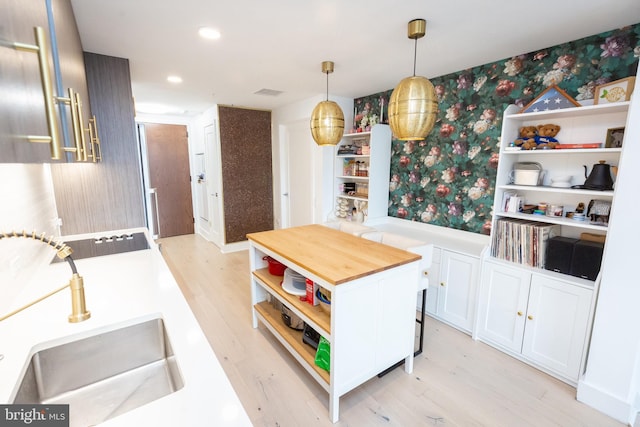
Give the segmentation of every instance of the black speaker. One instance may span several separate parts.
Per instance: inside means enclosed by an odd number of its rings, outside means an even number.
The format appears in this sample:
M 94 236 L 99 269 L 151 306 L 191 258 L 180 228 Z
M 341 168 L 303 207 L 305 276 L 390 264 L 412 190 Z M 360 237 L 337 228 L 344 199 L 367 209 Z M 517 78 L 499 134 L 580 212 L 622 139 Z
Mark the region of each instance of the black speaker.
M 545 269 L 571 275 L 572 260 L 574 256 L 574 247 L 578 240 L 578 239 L 560 236 L 548 238 L 545 259 Z
M 580 240 L 575 244 L 574 249 L 573 260 L 571 266 L 571 275 L 591 280 L 595 280 L 600 269 L 603 253 L 604 243 Z

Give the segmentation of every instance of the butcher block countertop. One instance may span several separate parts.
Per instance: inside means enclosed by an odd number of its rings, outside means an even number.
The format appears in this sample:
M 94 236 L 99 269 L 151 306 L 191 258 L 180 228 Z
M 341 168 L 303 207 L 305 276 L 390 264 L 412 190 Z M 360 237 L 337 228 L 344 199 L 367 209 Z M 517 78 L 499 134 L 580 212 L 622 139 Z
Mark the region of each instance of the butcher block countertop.
M 286 260 L 296 264 L 332 284 L 337 285 L 412 262 L 420 260 L 421 256 L 416 254 L 365 239 L 321 225 L 316 224 L 247 234 L 249 240 L 279 255 Z

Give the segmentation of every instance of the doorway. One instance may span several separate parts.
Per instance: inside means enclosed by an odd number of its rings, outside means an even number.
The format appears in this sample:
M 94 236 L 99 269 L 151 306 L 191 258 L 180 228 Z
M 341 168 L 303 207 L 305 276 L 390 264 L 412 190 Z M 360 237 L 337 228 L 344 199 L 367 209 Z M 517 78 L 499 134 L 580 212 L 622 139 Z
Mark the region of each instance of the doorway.
M 313 152 L 314 144 L 309 129 L 309 121 L 305 120 L 281 127 L 282 137 L 282 183 L 281 206 L 282 214 L 281 223 L 283 228 L 292 227 L 314 223 L 314 200 L 315 196 L 314 185 L 314 173 Z
M 182 125 L 143 123 L 146 147 L 148 168 L 148 184 L 150 192 L 156 197 L 149 207 L 153 212 L 153 233 L 160 238 L 194 233 L 194 221 L 189 160 L 187 127 Z

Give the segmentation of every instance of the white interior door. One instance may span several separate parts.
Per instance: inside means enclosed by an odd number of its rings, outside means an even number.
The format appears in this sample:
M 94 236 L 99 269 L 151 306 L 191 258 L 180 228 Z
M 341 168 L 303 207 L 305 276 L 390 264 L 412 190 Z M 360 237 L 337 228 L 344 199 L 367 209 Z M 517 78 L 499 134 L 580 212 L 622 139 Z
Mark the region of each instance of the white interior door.
M 220 185 L 221 180 L 220 177 L 221 170 L 220 163 L 220 153 L 219 140 L 217 136 L 217 127 L 215 123 L 205 127 L 205 158 L 206 180 L 205 184 L 208 204 L 208 213 L 209 233 L 211 241 L 219 247 L 223 246 L 222 223 L 222 197 Z
M 196 197 L 198 216 L 201 223 L 200 226 L 208 228 L 209 214 L 207 183 L 207 178 L 204 153 L 198 153 L 195 155 L 196 161 Z
M 309 122 L 306 120 L 283 126 L 281 143 L 282 153 L 281 157 L 283 168 L 282 175 L 281 198 L 282 214 L 281 223 L 283 228 L 305 225 L 313 223 L 314 201 L 315 196 L 314 183 L 314 175 L 313 152 L 314 144 L 309 127 Z

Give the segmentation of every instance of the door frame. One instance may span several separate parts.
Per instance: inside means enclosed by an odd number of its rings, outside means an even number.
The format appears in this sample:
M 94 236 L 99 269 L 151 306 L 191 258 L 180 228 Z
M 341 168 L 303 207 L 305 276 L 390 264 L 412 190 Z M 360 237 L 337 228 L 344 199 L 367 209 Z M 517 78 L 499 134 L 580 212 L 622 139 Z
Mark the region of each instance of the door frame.
M 209 230 L 207 230 L 207 239 L 223 250 L 225 240 L 224 221 L 224 197 L 222 184 L 221 151 L 219 133 L 219 122 L 215 117 L 211 123 L 206 123 L 203 128 L 203 141 L 205 160 L 205 173 L 207 177 L 214 177 L 213 181 L 207 178 L 207 199 L 209 211 Z M 207 138 L 209 128 L 213 136 L 209 141 Z
M 193 130 L 197 128 L 192 118 L 187 118 L 179 116 L 149 114 L 137 113 L 135 119 L 135 123 L 138 129 L 139 147 L 139 152 L 144 195 L 145 211 L 147 223 L 146 225 L 155 241 L 158 237 L 154 232 L 155 223 L 153 219 L 153 212 L 155 207 L 151 196 L 152 192 L 149 186 L 148 161 L 148 155 L 145 135 L 144 130 L 144 123 L 151 123 L 173 125 L 182 125 L 186 126 L 188 134 L 187 143 L 189 162 L 189 171 L 192 178 L 190 184 L 192 209 L 194 216 L 199 215 L 195 198 L 196 183 L 193 178 L 196 172 L 194 169 L 194 134 Z M 199 233 L 198 229 L 194 227 L 194 232 Z
M 141 180 L 143 185 L 144 201 L 144 207 L 146 223 L 146 227 L 149 229 L 151 236 L 154 240 L 159 238 L 159 230 L 157 230 L 155 217 L 154 213 L 156 210 L 152 197 L 153 192 L 149 185 L 150 181 L 149 172 L 148 153 L 144 123 L 136 123 L 137 137 L 138 135 L 139 152 L 141 168 Z
M 308 138 L 294 143 L 310 144 L 309 153 L 311 157 L 309 164 L 309 172 L 305 178 L 309 180 L 309 186 L 311 193 L 311 223 L 321 223 L 325 221 L 333 210 L 333 180 L 335 156 L 334 158 L 335 147 L 319 147 L 314 141 L 309 130 Z M 280 124 L 278 129 L 279 149 L 280 184 L 277 196 L 280 200 L 280 228 L 286 228 L 291 226 L 290 206 L 290 181 L 289 146 L 292 142 L 290 136 L 290 129 L 301 125 L 308 127 L 308 118 Z

